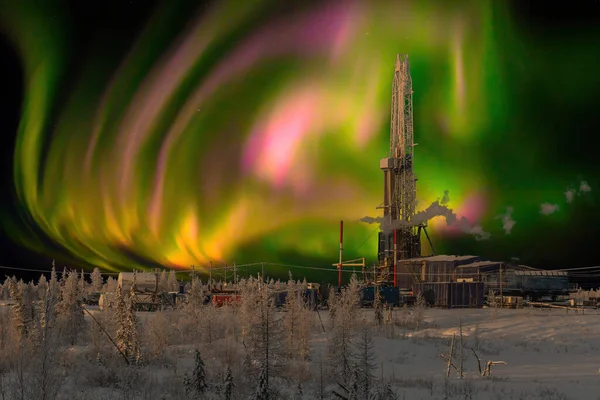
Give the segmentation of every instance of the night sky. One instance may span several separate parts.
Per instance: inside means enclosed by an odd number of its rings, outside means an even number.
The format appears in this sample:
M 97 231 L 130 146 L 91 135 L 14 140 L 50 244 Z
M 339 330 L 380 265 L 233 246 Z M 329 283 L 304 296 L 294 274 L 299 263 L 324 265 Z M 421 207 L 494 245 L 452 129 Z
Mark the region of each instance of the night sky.
M 516 256 L 522 263 L 541 268 L 564 268 L 599 265 L 600 215 L 596 198 L 600 189 L 598 154 L 600 72 L 600 1 L 562 2 L 506 1 L 252 1 L 76 1 L 68 2 L 0 0 L 0 49 L 3 65 L 0 117 L 3 204 L 1 212 L 0 265 L 47 269 L 53 258 L 70 266 L 118 271 L 135 268 L 207 266 L 209 260 L 221 263 L 266 261 L 329 267 L 337 258 L 339 220 L 345 220 L 345 258 L 366 257 L 369 264 L 376 260 L 376 226 L 358 221 L 364 216 L 379 216 L 383 188 L 379 160 L 388 151 L 391 86 L 395 53 L 409 53 L 413 80 L 419 209 L 424 210 L 448 191 L 449 203 L 459 222 L 450 227 L 442 216 L 428 222 L 438 254 L 473 254 L 504 262 Z

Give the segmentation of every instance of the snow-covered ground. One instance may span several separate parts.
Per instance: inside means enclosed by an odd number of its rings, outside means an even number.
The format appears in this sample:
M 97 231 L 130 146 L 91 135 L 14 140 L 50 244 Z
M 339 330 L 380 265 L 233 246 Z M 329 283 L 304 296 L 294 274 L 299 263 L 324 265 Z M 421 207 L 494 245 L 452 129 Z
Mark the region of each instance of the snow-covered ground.
M 358 309 L 359 286 L 356 280 L 338 297 L 329 298 L 334 312 L 309 310 L 298 296 L 288 296 L 284 309 L 276 311 L 270 302 L 269 287 L 254 281 L 242 285 L 242 302 L 223 307 L 203 305 L 203 289 L 198 283 L 194 286 L 187 302 L 177 309 L 158 312 L 134 312 L 131 296 L 113 308 L 101 311 L 96 307 L 87 307 L 85 315 L 75 295 L 78 280 L 74 274 L 60 288 L 60 302 L 54 304 L 59 288 L 50 285 L 40 291 L 32 285 L 10 283 L 15 296 L 10 305 L 0 306 L 0 400 L 31 398 L 60 399 L 165 399 L 199 398 L 190 395 L 190 378 L 200 370 L 209 388 L 201 397 L 207 399 L 265 399 L 254 394 L 262 388 L 260 377 L 268 371 L 269 400 L 332 399 L 334 390 L 340 392 L 339 378 L 347 387 L 359 383 L 374 393 L 388 393 L 368 400 L 407 399 L 535 400 L 600 399 L 600 312 L 592 309 L 577 313 L 563 309 L 430 309 L 419 307 L 384 310 L 380 326 L 376 322 L 376 309 Z M 489 361 L 503 363 L 492 367 L 490 376 L 482 376 L 481 371 Z M 226 382 L 234 382 L 230 395 L 225 395 Z M 448 355 L 453 347 L 453 357 L 448 378 Z M 368 384 L 363 371 L 370 371 L 373 377 Z M 288 283 L 292 291 L 300 284 Z M 463 378 L 457 374 L 462 364 Z M 204 367 L 198 368 L 200 355 Z
M 554 309 L 525 308 L 521 309 L 501 309 L 494 311 L 490 309 L 426 309 L 422 325 L 418 331 L 402 322 L 410 318 L 412 310 L 394 310 L 392 316 L 394 324 L 384 325 L 380 330 L 374 327 L 373 334 L 378 367 L 375 376 L 391 383 L 399 399 L 413 400 L 454 398 L 459 399 L 530 399 L 535 400 L 600 399 L 600 312 L 588 308 L 584 313 Z M 325 333 L 317 315 L 312 342 L 312 363 L 315 368 L 321 359 L 327 364 L 329 334 L 331 322 L 327 311 L 319 311 Z M 445 380 L 447 363 L 441 354 L 449 354 L 452 336 L 456 335 L 454 364 L 459 367 L 459 337 L 461 324 L 463 333 L 464 376 L 462 380 L 452 368 L 449 380 Z M 487 361 L 505 361 L 507 365 L 493 365 L 490 377 L 482 377 L 473 350 L 479 355 L 483 369 Z M 374 310 L 362 308 L 361 312 L 366 321 L 374 321 Z M 142 324 L 154 319 L 154 313 L 138 313 Z M 191 358 L 182 364 L 192 369 Z M 187 353 L 184 346 L 180 350 L 184 358 Z M 314 395 L 306 395 L 302 398 L 312 399 Z
M 496 317 L 491 309 L 426 309 L 424 328 L 417 332 L 397 329 L 392 339 L 388 327 L 385 333 L 376 334 L 375 340 L 379 361 L 383 368 L 383 374 L 398 384 L 401 398 L 412 399 L 437 399 L 444 398 L 446 363 L 440 354 L 448 354 L 453 333 L 459 336 L 459 327 L 462 323 L 464 342 L 463 346 L 465 376 L 461 382 L 456 371 L 451 370 L 450 383 L 454 391 L 460 391 L 456 398 L 494 399 L 600 399 L 600 314 L 594 310 L 586 310 L 585 314 L 576 314 L 571 310 L 567 315 L 564 310 L 527 308 L 497 310 Z M 478 364 L 471 347 L 479 354 L 482 364 L 488 361 L 505 361 L 507 365 L 493 365 L 491 378 L 482 378 L 478 371 Z M 368 314 L 372 310 L 362 310 Z

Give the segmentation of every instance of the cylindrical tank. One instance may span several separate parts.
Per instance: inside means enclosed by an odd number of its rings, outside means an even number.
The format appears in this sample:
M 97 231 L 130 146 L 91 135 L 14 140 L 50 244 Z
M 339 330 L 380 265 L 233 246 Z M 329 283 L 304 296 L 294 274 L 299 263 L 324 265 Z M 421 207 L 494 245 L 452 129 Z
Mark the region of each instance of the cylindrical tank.
M 118 277 L 117 285 L 121 288 L 122 291 L 129 291 L 133 283 L 134 277 L 135 274 L 135 286 L 136 292 L 155 292 L 157 289 L 157 278 L 156 274 L 152 273 L 148 273 L 142 272 L 131 273 L 121 272 Z

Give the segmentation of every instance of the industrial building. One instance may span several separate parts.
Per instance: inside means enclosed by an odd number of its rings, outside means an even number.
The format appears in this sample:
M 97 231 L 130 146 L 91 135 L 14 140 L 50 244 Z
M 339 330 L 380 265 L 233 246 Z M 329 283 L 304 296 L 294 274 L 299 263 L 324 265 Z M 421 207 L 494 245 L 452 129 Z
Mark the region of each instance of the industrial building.
M 397 266 L 398 282 L 399 289 L 411 292 L 415 295 L 422 294 L 430 305 L 438 307 L 479 307 L 483 305 L 484 298 L 490 289 L 500 296 L 513 296 L 535 300 L 547 297 L 554 300 L 559 296 L 567 295 L 569 290 L 569 281 L 567 273 L 563 271 L 550 271 L 540 270 L 521 265 L 506 264 L 496 261 L 486 261 L 477 256 L 458 256 L 439 255 L 430 257 L 422 257 L 399 261 Z
M 431 306 L 446 307 L 482 307 L 486 293 L 491 289 L 500 294 L 536 298 L 543 296 L 556 296 L 568 293 L 569 282 L 566 272 L 542 271 L 519 265 L 506 265 L 501 262 L 484 260 L 477 256 L 459 256 L 437 255 L 427 232 L 427 222 L 415 218 L 417 177 L 414 173 L 414 149 L 412 83 L 408 55 L 397 55 L 392 88 L 392 99 L 389 153 L 379 163 L 383 176 L 383 203 L 376 208 L 383 210 L 378 245 L 378 261 L 373 282 L 380 292 L 382 288 L 392 287 L 398 292 L 410 293 L 414 296 L 422 294 Z M 421 244 L 421 233 L 425 234 L 434 256 L 422 257 Z M 342 233 L 340 233 L 340 259 L 337 265 L 339 270 L 339 284 L 341 284 L 341 271 L 344 266 L 359 265 L 342 262 Z

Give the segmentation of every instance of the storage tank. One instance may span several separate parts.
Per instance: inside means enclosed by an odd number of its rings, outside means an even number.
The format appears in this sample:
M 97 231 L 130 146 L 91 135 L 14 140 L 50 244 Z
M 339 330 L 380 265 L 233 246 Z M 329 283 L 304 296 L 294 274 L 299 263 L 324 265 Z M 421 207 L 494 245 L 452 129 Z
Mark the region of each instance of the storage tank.
M 153 273 L 140 272 L 132 273 L 120 272 L 118 278 L 117 284 L 123 292 L 130 290 L 135 276 L 135 282 L 136 292 L 151 292 L 153 293 L 157 291 L 157 275 Z

